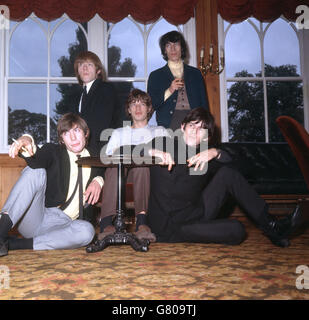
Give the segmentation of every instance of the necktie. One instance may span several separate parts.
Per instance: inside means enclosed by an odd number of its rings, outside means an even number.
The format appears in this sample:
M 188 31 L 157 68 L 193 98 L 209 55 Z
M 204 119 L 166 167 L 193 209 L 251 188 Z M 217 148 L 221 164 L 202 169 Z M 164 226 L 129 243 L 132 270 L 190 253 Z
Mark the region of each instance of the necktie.
M 81 113 L 83 113 L 84 112 L 86 107 L 87 94 L 86 85 L 85 87 L 84 85 L 82 94 L 81 107 Z
M 82 170 L 82 166 L 80 165 L 78 165 L 78 175 L 79 193 L 79 219 L 83 220 L 83 187 Z M 81 156 L 79 155 L 77 155 L 77 160 L 79 160 Z

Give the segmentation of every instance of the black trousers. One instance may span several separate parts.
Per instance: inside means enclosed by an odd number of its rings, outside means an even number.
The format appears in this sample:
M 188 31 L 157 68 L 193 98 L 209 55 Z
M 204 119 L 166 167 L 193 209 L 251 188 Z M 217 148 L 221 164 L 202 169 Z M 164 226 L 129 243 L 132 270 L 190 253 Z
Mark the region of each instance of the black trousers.
M 190 242 L 209 243 L 238 244 L 244 240 L 246 235 L 244 225 L 237 220 L 228 218 L 222 219 L 217 219 L 220 211 L 227 198 L 231 196 L 246 213 L 259 225 L 266 223 L 266 215 L 268 215 L 267 205 L 265 202 L 238 171 L 228 167 L 222 167 L 217 172 L 202 193 L 202 199 L 204 216 L 195 222 L 180 226 L 171 238 L 171 242 Z

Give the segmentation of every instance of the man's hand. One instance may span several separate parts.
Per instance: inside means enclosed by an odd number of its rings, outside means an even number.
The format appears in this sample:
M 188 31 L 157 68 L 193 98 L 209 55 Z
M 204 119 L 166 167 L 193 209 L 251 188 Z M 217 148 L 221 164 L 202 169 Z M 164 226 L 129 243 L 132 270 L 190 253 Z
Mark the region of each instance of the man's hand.
M 10 147 L 9 151 L 9 155 L 11 158 L 15 158 L 21 150 L 24 151 L 28 151 L 29 155 L 31 156 L 35 155 L 34 154 L 32 146 L 32 141 L 30 137 L 26 136 L 22 136 L 16 140 L 15 141 Z
M 93 205 L 98 202 L 101 191 L 101 187 L 99 183 L 95 180 L 93 180 L 89 185 L 85 192 L 84 191 L 84 196 L 85 202 L 89 203 L 89 204 Z
M 181 78 L 178 78 L 174 79 L 171 83 L 170 88 L 169 86 L 169 91 L 172 93 L 174 93 L 175 90 L 178 90 L 184 87 L 184 83 L 182 79 Z
M 215 158 L 219 155 L 219 151 L 215 148 L 211 148 L 211 149 L 206 150 L 199 153 L 193 156 L 187 160 L 188 164 L 188 167 L 195 165 L 194 170 L 195 172 L 199 167 L 201 171 L 204 169 L 206 163 Z
M 160 158 L 162 161 L 158 163 L 161 165 L 167 165 L 169 171 L 171 170 L 173 165 L 175 165 L 175 163 L 170 153 L 167 153 L 156 149 L 153 149 L 149 150 L 149 155 L 151 156 Z

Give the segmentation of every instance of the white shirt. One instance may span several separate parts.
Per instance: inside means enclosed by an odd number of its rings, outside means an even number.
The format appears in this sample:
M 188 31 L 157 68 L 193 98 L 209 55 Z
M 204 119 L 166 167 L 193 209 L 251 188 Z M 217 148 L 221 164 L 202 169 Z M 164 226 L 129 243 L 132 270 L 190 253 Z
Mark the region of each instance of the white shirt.
M 122 146 L 127 145 L 136 145 L 150 142 L 153 138 L 161 136 L 169 136 L 168 131 L 164 127 L 160 126 L 151 126 L 147 124 L 144 128 L 133 128 L 129 126 L 122 127 L 114 130 L 110 139 L 106 147 L 105 153 L 110 156 L 117 149 Z

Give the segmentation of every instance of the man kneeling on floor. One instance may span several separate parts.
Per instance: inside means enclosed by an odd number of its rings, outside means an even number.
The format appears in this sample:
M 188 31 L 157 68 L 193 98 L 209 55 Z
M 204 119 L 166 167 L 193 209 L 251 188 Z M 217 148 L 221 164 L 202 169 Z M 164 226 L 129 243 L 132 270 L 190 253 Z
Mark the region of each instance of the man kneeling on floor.
M 81 168 L 82 175 L 78 178 L 78 167 L 75 161 L 80 157 L 91 156 L 91 151 L 85 148 L 89 137 L 89 129 L 85 121 L 77 115 L 72 113 L 67 113 L 60 118 L 57 128 L 59 144 L 46 143 L 42 148 L 37 148 L 32 137 L 25 134 L 10 146 L 9 155 L 13 158 L 19 154 L 26 162 L 28 166 L 23 170 L 21 175 L 11 191 L 0 213 L 0 256 L 8 255 L 8 250 L 21 249 L 46 250 L 57 249 L 71 249 L 85 246 L 91 242 L 95 233 L 94 229 L 91 223 L 79 219 L 79 181 L 82 181 L 84 201 L 90 205 L 95 204 L 98 200 L 103 185 L 102 168 Z M 18 231 L 25 238 L 15 238 L 7 236 L 10 229 L 15 226 L 19 221 Z

